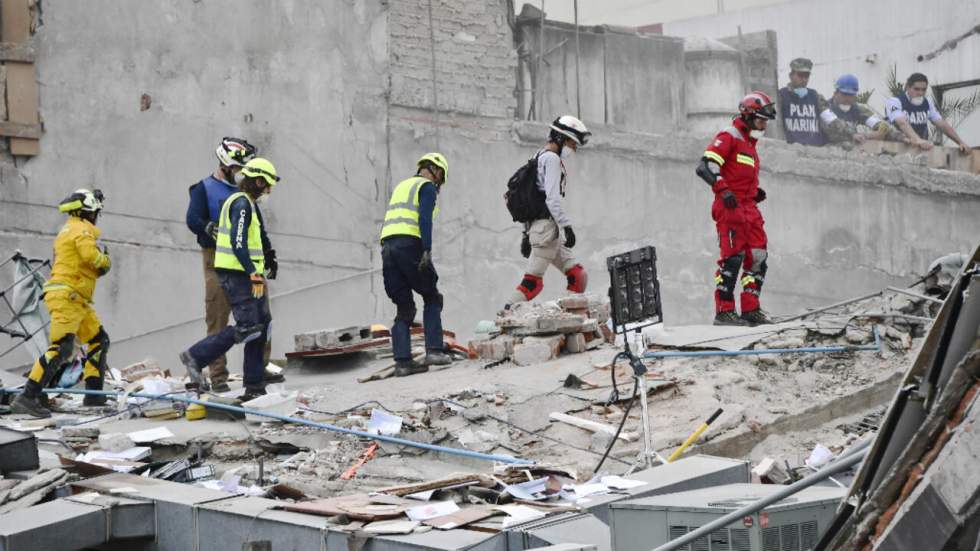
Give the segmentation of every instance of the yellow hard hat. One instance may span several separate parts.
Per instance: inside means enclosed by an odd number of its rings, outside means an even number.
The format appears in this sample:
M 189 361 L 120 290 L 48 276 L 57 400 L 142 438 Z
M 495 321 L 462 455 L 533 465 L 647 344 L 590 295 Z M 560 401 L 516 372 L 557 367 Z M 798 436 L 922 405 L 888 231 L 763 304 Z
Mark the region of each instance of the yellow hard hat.
M 274 186 L 280 179 L 273 164 L 268 160 L 264 158 L 254 158 L 245 164 L 241 171 L 245 176 L 254 178 L 260 176 L 264 178 L 270 186 Z
M 417 162 L 417 167 L 421 168 L 424 162 L 429 162 L 443 170 L 443 184 L 448 180 L 448 162 L 445 157 L 445 156 L 437 152 L 431 152 L 422 156 Z

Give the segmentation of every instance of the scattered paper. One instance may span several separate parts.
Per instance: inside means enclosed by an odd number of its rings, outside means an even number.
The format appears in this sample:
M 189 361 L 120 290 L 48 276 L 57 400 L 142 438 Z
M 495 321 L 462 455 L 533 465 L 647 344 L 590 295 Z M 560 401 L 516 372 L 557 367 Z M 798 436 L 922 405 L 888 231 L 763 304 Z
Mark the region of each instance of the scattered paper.
M 432 497 L 436 490 L 430 490 L 406 495 L 405 497 L 411 499 L 422 501 L 429 501 Z
M 174 437 L 174 434 L 166 427 L 155 427 L 155 428 L 131 432 L 126 434 L 134 443 L 147 443 Z
M 502 505 L 497 507 L 498 510 L 505 512 L 508 516 L 503 522 L 503 528 L 507 528 L 533 520 L 544 518 L 546 514 L 527 506 L 526 505 Z
M 600 479 L 601 483 L 611 489 L 621 490 L 625 490 L 646 485 L 648 483 L 644 481 L 626 479 L 619 476 L 612 475 L 608 476 L 604 476 Z
M 131 461 L 137 461 L 149 457 L 151 453 L 151 448 L 142 446 L 138 446 L 117 452 L 111 452 L 103 450 L 99 450 L 91 451 L 83 455 L 76 458 L 76 460 L 90 462 L 101 459 L 109 459 Z
M 394 435 L 399 433 L 401 429 L 403 419 L 401 417 L 389 414 L 377 409 L 372 409 L 371 416 L 367 428 L 367 432 L 374 434 L 389 435 Z
M 601 482 L 597 483 L 590 482 L 590 483 L 575 485 L 565 485 L 564 490 L 572 495 L 576 499 L 581 499 L 593 495 L 603 493 L 607 493 L 610 488 Z
M 416 521 L 396 520 L 390 520 L 388 521 L 382 521 L 372 522 L 363 528 L 363 532 L 374 534 L 407 534 L 413 532 L 420 523 Z
M 550 496 L 546 495 L 548 477 L 545 477 L 521 483 L 509 485 L 505 487 L 504 491 L 512 496 L 516 499 L 531 501 L 535 501 L 545 499 Z
M 434 502 L 420 506 L 411 508 L 406 511 L 408 518 L 414 521 L 423 521 L 451 514 L 460 510 L 454 501 L 448 500 L 446 501 Z

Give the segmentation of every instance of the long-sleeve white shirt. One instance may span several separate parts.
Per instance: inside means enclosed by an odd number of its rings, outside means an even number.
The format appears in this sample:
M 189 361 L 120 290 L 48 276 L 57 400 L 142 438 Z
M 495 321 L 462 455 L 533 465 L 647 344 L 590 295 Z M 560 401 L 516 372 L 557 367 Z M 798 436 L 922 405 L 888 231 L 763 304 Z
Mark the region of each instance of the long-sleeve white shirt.
M 546 149 L 539 153 L 537 164 L 537 186 L 546 194 L 545 203 L 552 217 L 561 229 L 571 224 L 562 206 L 562 199 L 564 195 L 564 188 L 566 181 L 566 175 L 564 165 L 559 155 Z

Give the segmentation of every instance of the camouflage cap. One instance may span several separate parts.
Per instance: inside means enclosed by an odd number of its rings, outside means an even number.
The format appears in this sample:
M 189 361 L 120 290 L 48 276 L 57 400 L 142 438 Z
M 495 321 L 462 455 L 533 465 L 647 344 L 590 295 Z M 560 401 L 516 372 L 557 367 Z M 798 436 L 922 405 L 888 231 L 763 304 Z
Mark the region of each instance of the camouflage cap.
M 793 59 L 790 63 L 790 67 L 791 71 L 806 73 L 810 73 L 812 69 L 813 63 L 809 58 L 801 58 Z

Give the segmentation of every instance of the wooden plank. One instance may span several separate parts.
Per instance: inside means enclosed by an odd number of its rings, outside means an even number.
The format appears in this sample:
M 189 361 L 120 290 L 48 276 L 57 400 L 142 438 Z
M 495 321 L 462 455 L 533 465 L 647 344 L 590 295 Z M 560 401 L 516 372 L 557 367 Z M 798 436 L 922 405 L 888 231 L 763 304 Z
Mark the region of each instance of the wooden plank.
M 38 88 L 33 64 L 11 61 L 6 64 L 7 71 L 7 89 L 6 93 L 8 118 L 11 122 L 32 125 L 39 124 L 39 111 Z M 30 40 L 32 20 L 29 0 L 1 0 L 0 5 L 0 39 L 5 43 L 27 45 Z M 15 155 L 36 155 L 40 152 L 38 139 L 16 137 L 10 139 L 10 152 Z
M 29 43 L 0 42 L 0 61 L 11 61 L 27 63 L 34 63 L 36 56 L 36 51 L 33 45 Z
M 4 121 L 0 121 L 0 136 L 15 138 L 27 138 L 37 140 L 40 136 L 41 132 L 41 128 L 39 124 L 27 124 Z
M 10 122 L 33 125 L 37 125 L 39 121 L 38 108 L 39 110 L 38 88 L 33 64 L 10 62 L 6 64 L 7 70 L 7 109 Z M 40 151 L 38 139 L 18 138 L 10 138 L 10 152 L 15 155 L 38 155 Z
M 599 432 L 607 434 L 614 437 L 616 433 L 616 427 L 606 424 L 584 419 L 558 412 L 552 412 L 549 416 L 550 419 L 572 425 L 594 433 Z M 617 437 L 627 442 L 631 442 L 637 439 L 637 434 L 622 431 Z
M 24 43 L 29 41 L 30 37 L 31 23 L 30 4 L 29 0 L 0 0 L 0 38 L 3 42 L 16 43 Z

